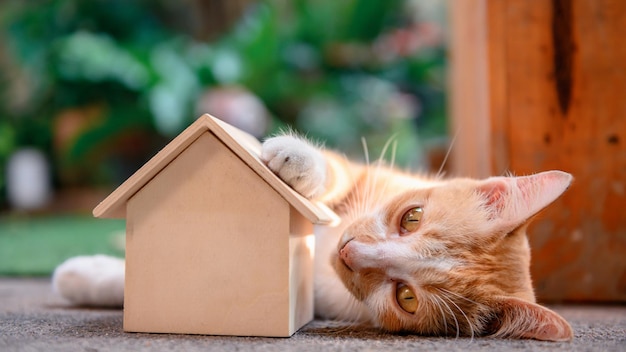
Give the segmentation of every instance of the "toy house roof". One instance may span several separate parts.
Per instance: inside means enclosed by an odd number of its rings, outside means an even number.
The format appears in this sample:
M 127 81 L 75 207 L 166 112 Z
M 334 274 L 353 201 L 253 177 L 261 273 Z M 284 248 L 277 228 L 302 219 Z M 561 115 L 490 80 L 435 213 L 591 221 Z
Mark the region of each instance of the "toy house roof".
M 311 222 L 315 224 L 332 224 L 338 219 L 334 213 L 322 204 L 310 201 L 296 192 L 276 176 L 260 159 L 261 144 L 252 136 L 205 113 L 174 139 L 106 198 L 93 210 L 93 216 L 100 218 L 126 218 L 126 202 L 190 145 L 201 135 L 207 132 L 212 133 L 282 197 Z

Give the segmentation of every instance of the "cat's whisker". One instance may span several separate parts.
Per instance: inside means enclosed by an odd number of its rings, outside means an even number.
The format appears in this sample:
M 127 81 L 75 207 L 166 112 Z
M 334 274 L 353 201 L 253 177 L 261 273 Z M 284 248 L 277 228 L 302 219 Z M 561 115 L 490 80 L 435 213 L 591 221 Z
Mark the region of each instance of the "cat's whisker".
M 463 315 L 467 322 L 470 330 L 471 340 L 475 339 L 474 338 L 474 330 L 472 322 L 460 306 L 455 303 L 447 294 L 446 291 L 442 290 L 443 289 L 439 288 L 438 289 L 442 294 L 443 297 L 447 299 L 450 303 L 456 307 L 459 312 Z
M 362 215 L 365 211 L 364 202 L 363 196 L 360 187 L 354 187 L 344 200 L 344 206 L 342 209 L 347 212 L 344 215 L 345 219 L 343 220 L 346 221 L 349 219 L 355 219 Z M 350 179 L 351 184 L 355 185 L 359 183 L 352 172 L 347 174 Z M 368 164 L 369 162 L 369 157 L 367 149 L 367 145 L 364 139 L 362 139 L 365 155 Z
M 395 139 L 392 145 L 392 150 L 390 160 L 390 167 L 394 167 L 395 166 L 395 162 L 397 151 L 398 143 Z
M 443 303 L 454 320 L 455 321 L 456 329 L 456 337 L 454 338 L 458 339 L 460 336 L 460 326 L 458 320 L 455 315 L 450 306 L 446 301 L 444 298 L 446 298 L 445 296 L 441 297 L 439 296 L 437 296 L 441 303 Z M 441 292 L 442 294 L 444 293 L 442 292 Z
M 440 298 L 436 295 L 430 295 L 427 297 L 431 298 L 431 303 L 433 303 L 438 309 L 440 311 L 443 322 L 445 334 L 448 330 L 448 326 L 446 316 L 441 305 Z
M 335 320 L 344 325 L 342 326 L 335 331 L 338 333 L 344 333 L 353 331 L 357 328 L 356 327 L 355 323 L 349 320 Z
M 361 216 L 364 212 L 364 208 L 363 204 L 364 202 L 363 197 L 360 190 L 355 190 L 355 192 L 350 195 L 346 200 L 346 207 L 347 211 L 346 218 L 352 220 L 357 218 Z
M 444 176 L 443 170 L 447 162 L 455 143 L 461 129 L 457 129 L 457 130 L 451 141 L 443 161 L 442 162 L 436 175 L 435 174 L 435 178 L 440 179 Z
M 361 137 L 361 141 L 364 153 L 365 161 L 365 165 L 368 166 L 370 165 L 369 154 L 369 152 L 366 139 L 364 138 L 366 137 Z
M 343 333 L 350 332 L 355 330 L 355 323 L 349 320 L 339 320 L 339 322 L 344 324 L 342 327 L 338 328 L 336 332 L 339 333 Z
M 364 181 L 365 183 L 360 192 L 360 202 L 359 207 L 361 215 L 362 214 L 368 213 L 370 209 L 370 205 L 372 190 L 371 191 L 372 185 L 372 177 L 371 172 L 367 171 L 367 173 Z
M 359 207 L 361 212 L 364 213 L 371 211 L 373 205 L 378 203 L 379 198 L 386 193 L 386 183 L 379 189 L 378 185 L 379 179 L 381 176 L 381 169 L 384 164 L 384 157 L 391 146 L 392 150 L 392 159 L 395 160 L 395 155 L 397 146 L 396 137 L 395 135 L 388 139 L 384 145 L 380 155 L 376 162 L 376 166 L 373 170 L 373 176 L 371 170 L 366 173 L 365 185 L 360 189 L 364 191 L 360 196 L 361 196 Z M 362 138 L 362 142 L 364 149 L 367 165 L 370 166 L 369 152 L 367 149 L 366 139 Z M 376 192 L 377 188 L 380 191 Z
M 444 288 L 439 287 L 438 290 L 443 291 L 447 294 L 449 294 L 457 297 L 466 301 L 474 304 L 479 306 L 483 306 L 483 304 L 470 299 L 464 296 L 452 291 L 448 290 Z
M 454 292 L 444 288 L 439 288 L 439 290 L 441 290 L 445 292 L 450 295 L 452 295 L 475 305 L 478 309 L 482 309 L 486 306 L 484 304 L 473 300 L 466 297 L 456 292 Z M 472 339 L 474 335 L 474 324 L 472 324 L 469 320 L 468 322 L 470 323 L 470 327 L 472 330 Z
M 378 176 L 380 172 L 381 165 L 383 164 L 384 158 L 390 146 L 391 146 L 390 167 L 394 166 L 397 148 L 397 134 L 394 134 L 387 140 L 383 148 L 379 157 L 378 164 L 376 170 L 376 185 L 378 182 Z M 389 185 L 387 178 L 380 191 L 376 194 L 381 198 L 386 194 L 388 183 Z M 377 187 L 374 184 L 373 187 Z
M 367 206 L 366 211 L 371 211 L 374 204 L 379 204 L 379 200 L 385 196 L 388 183 L 387 181 L 380 188 L 379 183 L 379 179 L 383 176 L 381 171 L 385 164 L 385 156 L 391 146 L 392 150 L 392 160 L 395 160 L 395 152 L 397 144 L 396 138 L 398 134 L 395 134 L 388 138 L 383 146 L 382 150 L 376 162 L 376 166 L 374 170 L 373 179 L 368 172 L 368 183 L 366 188 L 367 192 Z
M 356 312 L 357 313 L 347 317 L 338 319 L 336 320 L 340 322 L 346 324 L 343 328 L 339 329 L 340 332 L 354 331 L 359 325 L 363 324 L 365 320 L 363 316 L 364 312 L 360 306 L 362 304 L 355 297 L 351 296 L 347 303 L 346 311 Z
M 397 132 L 390 137 L 388 139 L 385 143 L 381 152 L 379 158 L 377 162 L 380 164 L 383 161 L 389 147 L 392 146 L 392 159 L 391 164 L 393 167 L 393 161 L 395 158 L 395 149 L 394 145 L 397 146 Z
M 345 200 L 344 199 L 345 203 L 347 212 L 346 216 L 353 219 L 358 217 L 363 214 L 367 211 L 367 206 L 366 208 L 367 201 L 365 192 L 362 192 L 363 188 L 361 187 L 355 187 Z M 369 151 L 366 139 L 363 136 L 361 139 L 365 161 L 365 169 L 369 169 L 370 164 Z M 350 173 L 350 177 L 351 183 L 355 185 L 359 184 L 358 180 L 354 178 L 354 174 Z M 366 171 L 365 176 L 365 181 L 366 187 L 369 182 L 367 182 L 368 175 Z
M 358 310 L 358 302 L 355 297 L 351 296 L 349 302 L 350 308 L 348 308 L 352 311 L 357 311 L 357 314 L 349 321 L 351 325 L 353 325 L 362 319 L 362 311 Z

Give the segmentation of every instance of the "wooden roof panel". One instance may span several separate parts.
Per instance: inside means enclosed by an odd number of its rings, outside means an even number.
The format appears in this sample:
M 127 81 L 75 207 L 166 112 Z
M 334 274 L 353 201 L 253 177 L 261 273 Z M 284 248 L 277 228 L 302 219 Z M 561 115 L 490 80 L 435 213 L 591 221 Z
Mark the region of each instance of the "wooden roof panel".
M 254 137 L 208 114 L 204 114 L 168 144 L 98 205 L 93 211 L 94 217 L 105 218 L 126 218 L 126 203 L 129 199 L 190 145 L 203 133 L 211 132 L 219 139 L 260 177 L 264 180 L 298 211 L 313 223 L 318 224 L 332 224 L 338 222 L 338 216 L 322 204 L 308 200 L 296 192 L 276 176 L 260 159 L 261 145 Z

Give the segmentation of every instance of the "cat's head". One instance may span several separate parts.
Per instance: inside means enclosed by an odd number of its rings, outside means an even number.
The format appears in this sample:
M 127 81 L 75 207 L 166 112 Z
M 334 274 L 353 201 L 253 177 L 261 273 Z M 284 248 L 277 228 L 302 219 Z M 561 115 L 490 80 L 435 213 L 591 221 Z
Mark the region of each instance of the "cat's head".
M 564 319 L 552 311 L 536 304 L 529 274 L 530 253 L 525 231 L 530 219 L 560 196 L 571 184 L 572 176 L 559 170 L 523 177 L 495 177 L 484 180 L 456 179 L 417 186 L 405 180 L 387 181 L 393 184 L 373 188 L 394 196 L 377 204 L 370 204 L 347 226 L 333 260 L 333 265 L 346 286 L 356 298 L 367 305 L 378 324 L 386 330 L 424 334 L 478 336 L 486 335 L 554 340 L 569 340 L 572 336 L 572 330 Z M 379 194 L 366 199 L 382 199 Z

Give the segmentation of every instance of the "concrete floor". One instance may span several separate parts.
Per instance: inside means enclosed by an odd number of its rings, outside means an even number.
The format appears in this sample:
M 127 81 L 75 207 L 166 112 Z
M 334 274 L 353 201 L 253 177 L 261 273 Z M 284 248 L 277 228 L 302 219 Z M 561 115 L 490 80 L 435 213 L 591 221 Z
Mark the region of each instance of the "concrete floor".
M 575 340 L 565 343 L 554 343 L 526 340 L 503 340 L 480 338 L 429 338 L 417 336 L 402 336 L 385 334 L 373 329 L 361 329 L 326 321 L 313 321 L 290 338 L 259 338 L 126 333 L 122 332 L 122 311 L 75 308 L 69 306 L 51 292 L 49 279 L 0 279 L 0 351 L 203 351 L 372 351 L 387 350 L 396 352 L 405 350 L 444 351 L 448 352 L 482 350 L 507 351 L 626 351 L 626 306 L 556 306 L 552 307 L 566 318 L 575 330 Z

